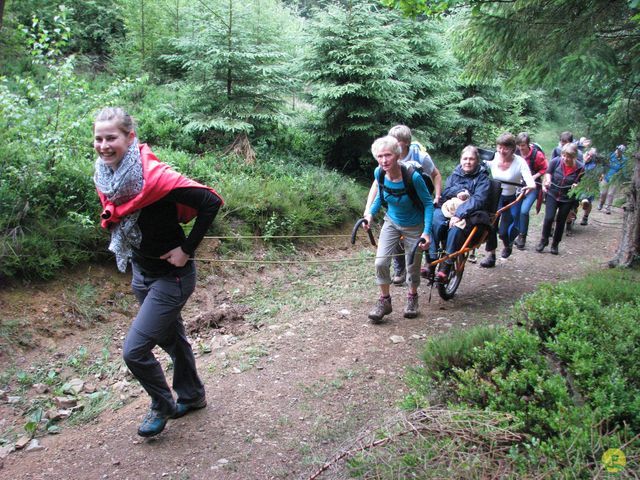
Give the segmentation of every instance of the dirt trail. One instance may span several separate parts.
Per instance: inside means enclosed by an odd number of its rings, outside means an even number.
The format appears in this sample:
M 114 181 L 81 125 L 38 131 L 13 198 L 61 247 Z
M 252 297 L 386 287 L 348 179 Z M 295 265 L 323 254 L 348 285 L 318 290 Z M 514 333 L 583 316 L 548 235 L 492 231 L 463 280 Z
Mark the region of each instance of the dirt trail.
M 594 211 L 590 226 L 576 226 L 574 235 L 561 242 L 559 257 L 533 251 L 540 227 L 533 225 L 527 251 L 518 251 L 488 272 L 469 262 L 461 285 L 453 301 L 443 302 L 434 290 L 430 304 L 426 287 L 421 286 L 421 316 L 411 320 L 402 318 L 405 288 L 393 287 L 394 311 L 384 325 L 371 325 L 365 317 L 375 297 L 372 261 L 360 266 L 280 267 L 268 265 L 256 269 L 228 270 L 224 277 L 215 271 L 201 272 L 198 288 L 184 317 L 217 318 L 222 329 L 200 330 L 195 337 L 199 368 L 207 387 L 209 407 L 169 423 L 158 439 L 142 440 L 135 431 L 149 404 L 144 393 L 115 411 L 109 409 L 87 425 L 72 427 L 63 424 L 62 433 L 39 438 L 44 450 L 13 452 L 5 458 L 0 479 L 130 479 L 149 478 L 246 480 L 307 478 L 322 463 L 359 432 L 397 411 L 397 402 L 407 393 L 403 381 L 406 366 L 419 364 L 419 353 L 427 337 L 452 329 L 497 322 L 515 300 L 541 283 L 576 277 L 588 270 L 600 267 L 611 257 L 619 231 L 606 224 L 620 224 L 620 213 L 609 216 Z M 71 351 L 79 345 L 98 346 L 105 331 L 115 339 L 115 351 L 129 321 L 126 315 L 115 314 L 96 327 L 47 344 L 49 351 Z M 345 238 L 311 252 L 317 258 L 351 257 L 366 247 L 345 247 Z M 218 314 L 221 302 L 233 310 L 251 310 L 259 319 L 260 329 Z M 273 292 L 272 304 L 244 306 L 258 290 L 264 297 Z M 126 291 L 127 277 L 117 276 L 109 288 Z M 15 292 L 0 292 L 0 307 L 7 308 Z M 23 362 L 34 361 L 38 352 L 26 353 Z M 214 345 L 210 354 L 198 346 L 203 342 Z M 405 342 L 392 343 L 393 335 L 402 336 Z M 52 310 L 60 300 L 50 300 Z M 1 405 L 3 416 L 10 407 Z

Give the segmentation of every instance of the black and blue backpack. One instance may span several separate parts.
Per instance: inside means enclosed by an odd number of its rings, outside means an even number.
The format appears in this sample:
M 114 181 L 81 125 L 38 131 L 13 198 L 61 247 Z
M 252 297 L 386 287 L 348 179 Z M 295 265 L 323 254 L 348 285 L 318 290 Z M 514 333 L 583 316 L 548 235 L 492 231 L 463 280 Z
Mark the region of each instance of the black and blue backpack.
M 401 169 L 404 188 L 396 189 L 389 188 L 384 185 L 385 172 L 382 168 L 378 169 L 377 180 L 382 206 L 387 210 L 388 204 L 385 199 L 385 192 L 389 195 L 399 197 L 406 194 L 411 200 L 413 205 L 420 211 L 424 211 L 424 206 L 415 188 L 413 177 L 414 172 L 419 172 L 426 184 L 428 191 L 433 195 L 434 187 L 431 177 L 425 174 L 421 167 L 408 166 L 400 165 Z

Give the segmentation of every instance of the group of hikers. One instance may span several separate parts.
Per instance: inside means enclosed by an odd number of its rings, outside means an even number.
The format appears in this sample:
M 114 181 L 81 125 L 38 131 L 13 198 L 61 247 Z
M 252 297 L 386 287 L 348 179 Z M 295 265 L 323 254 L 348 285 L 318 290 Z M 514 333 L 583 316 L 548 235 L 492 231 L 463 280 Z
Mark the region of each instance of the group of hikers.
M 484 268 L 495 268 L 498 239 L 502 242 L 501 258 L 510 258 L 514 247 L 524 251 L 528 235 L 530 211 L 535 203 L 537 212 L 545 203 L 545 212 L 540 239 L 534 249 L 541 254 L 552 240 L 549 252 L 557 256 L 566 225 L 571 228 L 580 205 L 584 213 L 580 225 L 587 225 L 594 194 L 582 193 L 578 198 L 571 193 L 586 172 L 595 169 L 597 152 L 586 137 L 575 143 L 571 132 L 563 132 L 548 162 L 541 147 L 525 132 L 517 134 L 503 133 L 497 138 L 495 152 L 469 145 L 462 150 L 459 163 L 442 187 L 442 176 L 429 155 L 412 142 L 411 130 L 406 126 L 397 124 L 386 135 L 374 141 L 370 151 L 378 162 L 364 212 L 363 229 L 370 230 L 374 216 L 384 207 L 386 211 L 378 243 L 375 266 L 379 297 L 368 316 L 376 324 L 392 311 L 390 284 L 407 284 L 409 289 L 403 314 L 406 319 L 418 316 L 418 289 L 422 277 L 432 282 L 447 282 L 454 260 L 447 257 L 460 249 L 475 225 L 489 228 L 485 249 L 487 254 L 479 265 Z M 626 161 L 624 145 L 619 145 L 609 157 L 608 168 L 601 178 L 598 209 L 610 214 L 617 186 L 612 177 L 623 168 Z M 411 262 L 416 246 L 426 253 L 426 265 L 421 268 L 421 252 Z M 497 204 L 496 210 L 503 209 L 496 225 L 492 222 L 493 207 Z M 441 254 L 445 256 L 436 273 L 435 263 Z M 392 278 L 390 268 L 393 260 L 395 273 Z M 499 195 L 495 190 L 499 181 Z
M 107 107 L 98 112 L 94 122 L 94 149 L 97 154 L 94 173 L 94 182 L 102 205 L 101 224 L 111 235 L 109 250 L 114 252 L 118 269 L 123 272 L 132 264 L 132 289 L 140 305 L 123 343 L 123 357 L 129 369 L 151 398 L 151 406 L 138 429 L 139 436 L 152 437 L 163 431 L 168 420 L 182 416 L 207 405 L 204 385 L 199 377 L 193 352 L 185 333 L 181 311 L 197 284 L 194 253 L 223 204 L 223 199 L 215 190 L 183 176 L 158 160 L 147 145 L 138 143 L 133 118 L 120 107 Z M 554 218 L 556 222 L 550 252 L 557 254 L 566 219 L 574 203 L 568 192 L 588 169 L 590 150 L 585 153 L 584 164 L 575 144 L 568 140 L 548 165 L 540 148 L 524 133 L 516 136 L 506 133 L 498 137 L 496 156 L 483 162 L 479 148 L 468 146 L 463 149 L 459 164 L 443 186 L 441 174 L 428 154 L 413 147 L 410 128 L 400 125 L 372 144 L 372 153 L 378 162 L 365 213 L 365 228 L 370 228 L 373 218 L 382 207 L 386 209 L 375 265 L 380 297 L 369 316 L 375 323 L 391 312 L 390 284 L 408 282 L 409 290 L 404 316 L 410 318 L 418 315 L 418 287 L 422 276 L 436 278 L 436 272 L 428 266 L 421 270 L 421 254 L 412 262 L 401 254 L 401 242 L 407 255 L 419 241 L 430 261 L 438 255 L 438 247 L 451 254 L 459 248 L 473 225 L 490 223 L 487 212 L 492 177 L 502 182 L 499 205 L 506 205 L 514 200 L 519 187 L 526 193 L 524 200 L 502 214 L 498 229 L 492 229 L 487 242 L 488 253 L 481 266 L 494 267 L 498 236 L 503 242 L 502 257 L 510 257 L 513 245 L 524 250 L 527 235 L 529 210 L 540 192 L 546 194 L 546 213 L 538 252 L 547 246 Z M 609 212 L 615 191 L 611 178 L 624 164 L 624 146 L 619 146 L 610 159 L 611 169 L 604 177 L 599 207 Z M 152 352 L 157 345 L 169 354 L 173 363 L 173 381 L 170 389 L 160 364 Z M 445 279 L 452 263 L 444 262 L 437 273 L 438 278 Z M 179 224 L 195 219 L 187 236 Z M 390 276 L 391 257 L 395 262 L 395 277 Z

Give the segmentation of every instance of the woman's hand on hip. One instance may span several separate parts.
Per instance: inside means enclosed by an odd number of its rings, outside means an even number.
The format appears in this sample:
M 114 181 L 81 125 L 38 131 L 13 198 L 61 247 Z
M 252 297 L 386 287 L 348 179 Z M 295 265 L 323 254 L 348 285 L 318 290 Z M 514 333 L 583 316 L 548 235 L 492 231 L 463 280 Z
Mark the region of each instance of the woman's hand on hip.
M 159 258 L 165 260 L 171 264 L 177 267 L 183 267 L 189 260 L 189 255 L 184 252 L 180 247 L 176 247 L 163 255 Z

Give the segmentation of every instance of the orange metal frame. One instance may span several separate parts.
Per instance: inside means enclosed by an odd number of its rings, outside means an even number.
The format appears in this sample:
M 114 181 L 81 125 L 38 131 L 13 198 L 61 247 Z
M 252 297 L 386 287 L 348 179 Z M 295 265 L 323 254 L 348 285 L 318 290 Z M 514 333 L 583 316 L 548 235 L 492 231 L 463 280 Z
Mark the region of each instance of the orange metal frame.
M 456 252 L 452 253 L 430 263 L 429 266 L 434 266 L 439 264 L 446 260 L 453 259 L 465 255 L 462 261 L 456 260 L 456 271 L 462 271 L 466 262 L 466 255 L 471 251 L 476 249 L 485 242 L 490 230 L 486 230 L 477 241 L 470 245 L 472 240 L 478 229 L 477 225 L 473 227 L 461 249 Z M 514 201 L 499 209 L 493 217 L 492 226 L 495 226 L 500 216 L 503 212 L 519 202 L 524 198 L 525 195 L 523 191 Z

